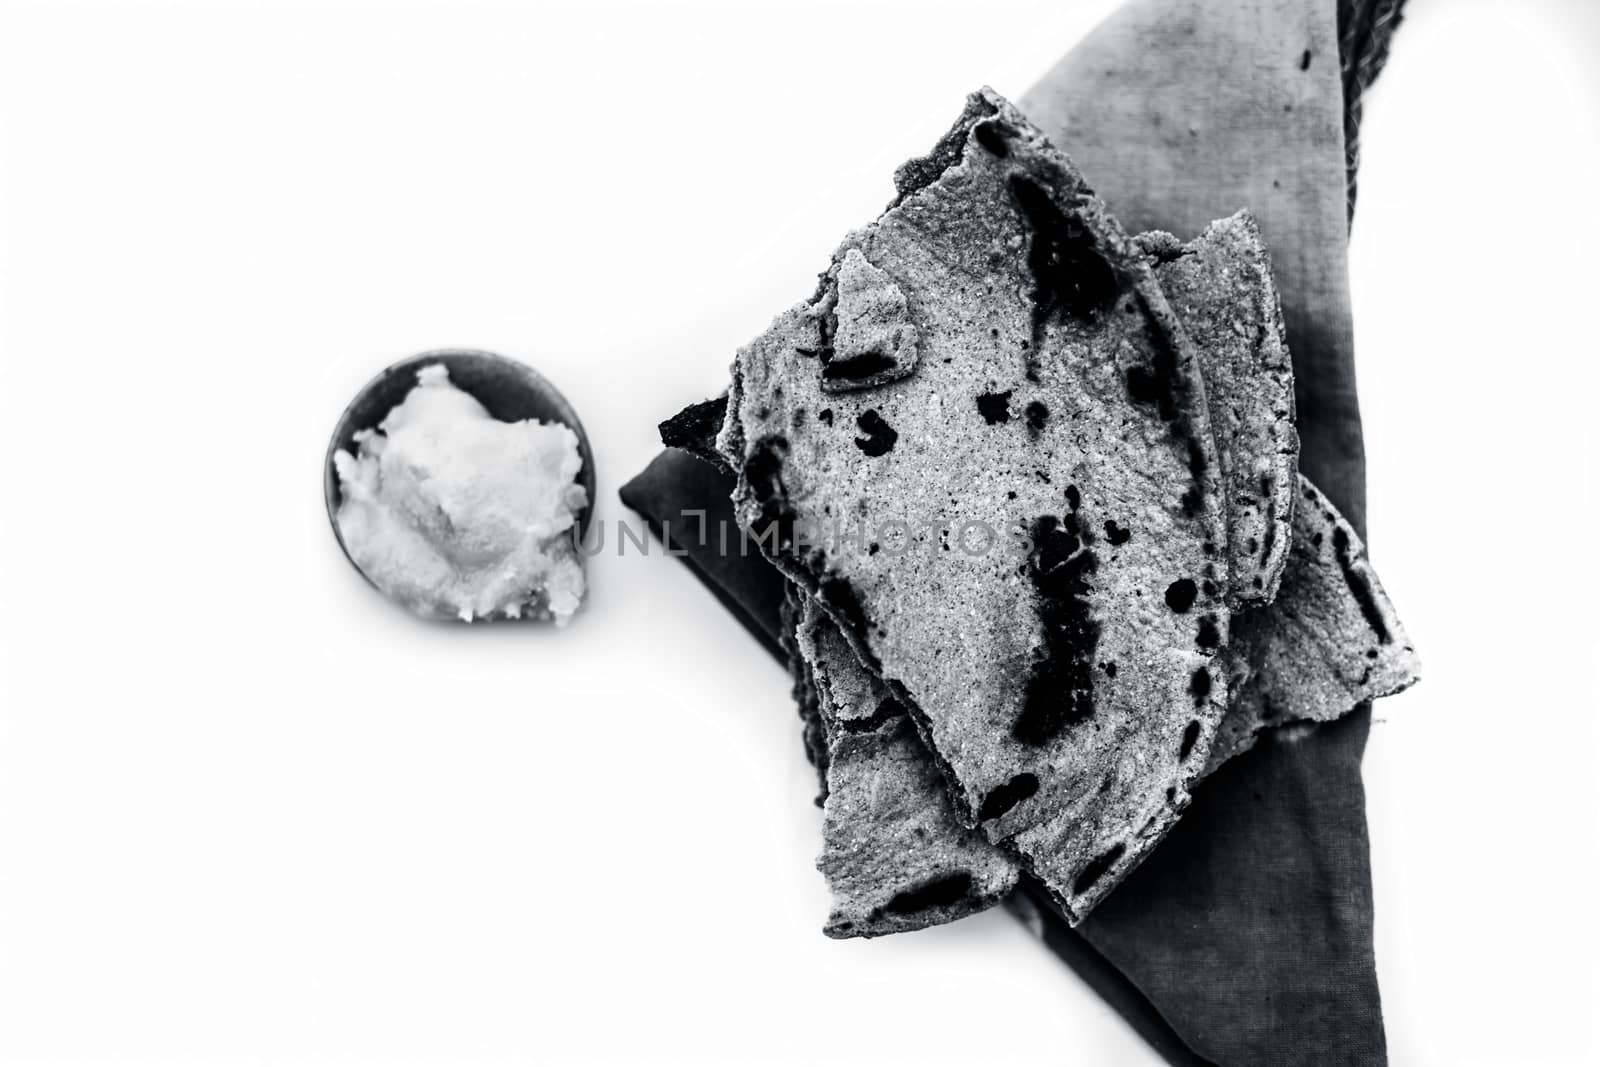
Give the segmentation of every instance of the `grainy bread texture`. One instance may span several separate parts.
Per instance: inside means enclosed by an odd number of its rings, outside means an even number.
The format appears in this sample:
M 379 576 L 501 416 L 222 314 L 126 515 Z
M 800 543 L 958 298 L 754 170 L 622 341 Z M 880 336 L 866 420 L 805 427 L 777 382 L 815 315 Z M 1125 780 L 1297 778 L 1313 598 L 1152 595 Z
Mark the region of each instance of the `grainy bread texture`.
M 1228 524 L 1229 602 L 1235 608 L 1272 602 L 1286 558 L 1296 490 L 1299 444 L 1294 422 L 1294 378 L 1268 254 L 1252 216 L 1246 211 L 1212 222 L 1198 238 L 1184 245 L 1167 233 L 1145 233 L 1136 239 L 1155 259 L 1157 279 L 1194 345 L 1202 354 L 1210 416 L 1225 493 Z
M 876 222 L 846 238 L 814 298 L 784 313 L 737 357 L 719 449 L 739 474 L 734 511 L 776 564 L 827 608 L 861 660 L 908 711 L 948 780 L 958 816 L 1011 846 L 1069 914 L 1081 917 L 1165 834 L 1185 806 L 1225 707 L 1225 681 L 1212 662 L 1228 638 L 1226 539 L 1218 468 L 1199 363 L 1155 280 L 1148 257 L 1116 226 L 1067 160 L 1001 98 L 984 90 L 929 156 L 900 168 L 897 199 Z M 887 384 L 840 393 L 823 388 L 826 350 L 837 338 L 838 275 L 854 251 L 902 292 L 919 351 L 915 373 Z
M 1228 657 L 1233 698 L 1211 753 L 1206 773 L 1253 745 L 1261 729 L 1299 721 L 1328 721 L 1342 716 L 1361 703 L 1397 693 L 1419 680 L 1419 659 L 1353 528 L 1315 486 L 1301 476 L 1290 551 L 1278 596 L 1272 605 L 1237 615 Z
M 823 848 L 818 864 L 834 898 L 824 932 L 833 937 L 873 937 L 952 921 L 994 905 L 1015 887 L 1019 872 L 1017 862 L 980 832 L 960 825 L 941 775 L 922 744 L 908 715 L 873 675 L 863 668 L 836 626 L 812 600 L 803 608 L 795 636 L 827 735 L 827 791 L 824 805 Z

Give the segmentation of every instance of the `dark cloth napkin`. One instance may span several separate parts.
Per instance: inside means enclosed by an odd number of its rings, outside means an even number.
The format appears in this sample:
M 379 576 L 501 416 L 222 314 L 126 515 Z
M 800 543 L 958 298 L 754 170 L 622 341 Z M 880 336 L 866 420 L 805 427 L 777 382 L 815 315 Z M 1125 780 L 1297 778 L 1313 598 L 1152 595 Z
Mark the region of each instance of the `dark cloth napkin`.
M 1295 367 L 1303 472 L 1322 488 L 1360 531 L 1364 526 L 1364 457 L 1355 388 L 1345 253 L 1354 194 L 1355 132 L 1361 91 L 1377 76 L 1399 17 L 1400 0 L 1131 0 L 1062 60 L 1019 102 L 1024 112 L 1072 156 L 1128 230 L 1163 229 L 1188 239 L 1212 220 L 1246 206 L 1255 214 L 1274 260 Z M 1174 833 L 1078 928 L 1069 928 L 1027 884 L 1009 905 L 1051 948 L 1173 1064 L 1383 1064 L 1387 1058 L 1373 953 L 1373 909 L 1361 759 L 1371 721 L 1365 706 L 1335 724 L 1273 733 L 1204 782 Z M 668 449 L 622 489 L 622 497 L 776 657 L 782 580 L 759 556 L 719 552 L 718 523 L 732 523 L 729 478 L 687 453 Z

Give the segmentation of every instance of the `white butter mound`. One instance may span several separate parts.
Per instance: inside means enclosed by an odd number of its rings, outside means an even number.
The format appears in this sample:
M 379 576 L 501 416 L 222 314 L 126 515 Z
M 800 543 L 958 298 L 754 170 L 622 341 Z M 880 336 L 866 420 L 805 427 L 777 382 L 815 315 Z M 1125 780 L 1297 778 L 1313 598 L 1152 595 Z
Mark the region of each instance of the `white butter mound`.
M 576 434 L 564 425 L 534 421 L 497 422 L 476 399 L 451 384 L 445 366 L 435 364 L 418 371 L 418 383 L 377 428 L 356 434 L 357 454 L 341 451 L 334 457 L 343 497 L 337 518 L 340 534 L 354 562 L 384 593 L 419 614 L 432 618 L 547 617 L 563 626 L 577 610 L 586 588 L 574 527 L 587 495 L 576 479 L 582 466 Z

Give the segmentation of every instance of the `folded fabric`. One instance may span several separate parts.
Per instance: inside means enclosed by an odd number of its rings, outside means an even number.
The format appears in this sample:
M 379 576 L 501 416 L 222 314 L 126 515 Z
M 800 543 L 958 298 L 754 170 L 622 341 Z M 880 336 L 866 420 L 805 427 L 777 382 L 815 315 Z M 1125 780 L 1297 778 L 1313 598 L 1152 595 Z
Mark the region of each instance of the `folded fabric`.
M 1273 258 L 1295 370 L 1302 470 L 1361 531 L 1364 526 L 1364 462 L 1354 378 L 1346 262 L 1348 223 L 1343 84 L 1334 5 L 1326 0 L 1136 0 L 1115 13 L 1023 98 L 1022 107 L 1047 133 L 1064 138 L 1090 178 L 1129 225 L 1187 233 L 1240 205 L 1250 206 Z M 1360 760 L 1370 718 L 1358 713 L 1327 728 L 1272 739 L 1214 776 L 1170 838 L 1078 932 L 1151 999 L 1196 1052 L 1218 1063 L 1379 1063 L 1385 1060 L 1381 1011 L 1372 951 L 1372 898 Z

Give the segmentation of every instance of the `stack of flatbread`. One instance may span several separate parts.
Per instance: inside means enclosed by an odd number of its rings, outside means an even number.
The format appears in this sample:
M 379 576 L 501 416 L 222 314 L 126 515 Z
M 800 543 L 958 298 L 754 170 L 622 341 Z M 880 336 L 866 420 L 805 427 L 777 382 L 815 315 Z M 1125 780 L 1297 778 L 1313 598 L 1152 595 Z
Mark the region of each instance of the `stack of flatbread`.
M 1079 922 L 1149 853 L 1180 817 L 1199 781 L 1269 728 L 1331 719 L 1416 681 L 1418 660 L 1352 528 L 1298 469 L 1292 372 L 1267 250 L 1245 210 L 1192 237 L 1124 233 L 1067 158 L 1002 97 L 983 89 L 929 154 L 900 167 L 890 207 L 840 244 L 816 291 L 739 352 L 726 396 L 690 408 L 662 424 L 663 439 L 735 475 L 734 509 L 748 548 L 762 552 L 791 583 L 785 624 L 807 751 L 822 778 L 824 846 L 819 864 L 834 896 L 827 934 L 872 937 L 953 920 L 1000 902 L 1024 874 L 1037 880 L 1068 922 Z

